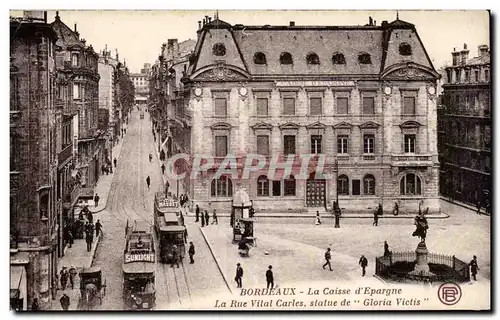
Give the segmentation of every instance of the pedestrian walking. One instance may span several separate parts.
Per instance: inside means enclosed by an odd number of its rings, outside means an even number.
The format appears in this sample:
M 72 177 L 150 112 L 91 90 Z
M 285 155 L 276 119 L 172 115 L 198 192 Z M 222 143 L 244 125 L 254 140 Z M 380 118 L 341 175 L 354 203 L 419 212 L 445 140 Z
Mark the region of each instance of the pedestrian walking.
M 479 270 L 477 259 L 477 258 L 474 254 L 473 258 L 470 263 L 470 272 L 472 276 L 474 281 L 477 281 L 477 277 L 476 277 Z
M 475 213 L 480 214 L 481 205 L 481 201 L 479 199 L 476 203 L 476 206 L 477 212 Z
M 72 248 L 72 246 L 74 241 L 73 238 L 74 240 L 73 234 L 71 230 L 71 226 L 69 224 L 67 227 L 68 248 Z
M 60 277 L 61 289 L 64 290 L 66 289 L 66 287 L 68 279 L 69 274 L 68 273 L 67 268 L 63 266 L 61 271 L 60 272 Z
M 101 166 L 101 175 L 104 175 L 105 173 L 105 166 L 103 163 Z
M 200 221 L 201 219 L 201 227 L 204 227 L 205 225 L 205 217 L 203 212 L 201 212 Z
M 87 252 L 90 252 L 92 247 L 93 239 L 93 227 L 91 232 L 87 232 L 86 234 L 86 238 Z
M 373 218 L 374 220 L 372 224 L 374 226 L 378 226 L 378 221 L 379 217 L 377 211 L 374 212 L 374 216 Z
M 214 209 L 213 212 L 213 219 L 212 224 L 214 224 L 218 225 L 218 220 L 216 212 L 216 209 Z
M 321 224 L 321 220 L 320 216 L 319 211 L 317 211 L 315 221 L 315 225 L 321 225 L 322 223 Z
M 268 269 L 266 272 L 266 277 L 267 287 L 269 290 L 269 288 L 273 289 L 274 285 L 274 277 L 272 269 L 272 265 L 270 265 L 269 264 Z
M 150 152 L 149 157 L 149 162 L 152 162 L 152 155 Z
M 93 223 L 93 216 L 91 211 L 87 209 L 86 217 L 89 223 Z
M 392 212 L 394 216 L 397 216 L 399 213 L 399 207 L 398 202 L 395 202 L 393 210 L 393 212 Z
M 165 171 L 165 166 L 163 163 L 161 167 L 162 173 L 163 176 Z
M 64 293 L 62 297 L 60 298 L 60 302 L 61 306 L 64 311 L 68 311 L 70 304 L 70 298 Z
M 330 264 L 331 256 L 331 248 L 327 248 L 327 250 L 324 255 L 325 261 L 326 261 L 324 265 L 323 264 L 323 268 L 324 270 L 326 266 L 328 266 L 330 271 L 333 271 L 331 267 L 331 262 Z
M 196 222 L 200 221 L 199 220 L 200 209 L 197 203 L 195 211 L 196 220 L 194 221 Z
M 205 225 L 207 225 L 208 227 L 209 223 L 209 215 L 208 210 L 205 210 L 205 217 L 204 215 L 205 219 Z
M 77 271 L 75 267 L 72 264 L 69 270 L 69 277 L 71 288 L 74 289 L 76 274 L 77 276 Z
M 97 208 L 100 199 L 99 195 L 96 193 L 94 197 L 95 208 L 96 206 Z
M 150 188 L 150 176 L 148 175 L 146 179 L 146 181 L 148 189 Z
M 102 224 L 101 224 L 99 219 L 98 219 L 95 225 L 95 229 L 96 237 L 97 238 L 101 232 L 102 228 Z
M 38 300 L 38 298 L 34 298 L 32 303 L 31 310 L 32 311 L 38 311 L 40 310 Z
M 237 284 L 237 288 L 242 288 L 242 283 L 243 269 L 240 264 L 241 263 L 237 263 L 236 273 L 235 280 Z
M 188 252 L 190 259 L 190 264 L 193 264 L 194 262 L 194 258 L 193 258 L 195 254 L 195 248 L 193 242 L 190 242 L 190 246 L 189 247 Z
M 172 269 L 175 263 L 176 264 L 178 269 L 179 267 L 178 254 L 177 245 L 174 244 L 172 247 L 172 256 L 171 265 Z
M 389 246 L 387 242 L 388 241 L 384 241 L 384 257 L 388 257 L 392 254 L 391 253 L 389 250 Z
M 368 262 L 367 258 L 363 255 L 362 255 L 359 261 L 359 265 L 361 266 L 362 270 L 362 276 L 364 277 L 366 273 L 366 270 L 365 270 L 368 264 Z
M 116 169 L 117 163 L 117 159 L 115 158 L 113 160 L 114 166 Z

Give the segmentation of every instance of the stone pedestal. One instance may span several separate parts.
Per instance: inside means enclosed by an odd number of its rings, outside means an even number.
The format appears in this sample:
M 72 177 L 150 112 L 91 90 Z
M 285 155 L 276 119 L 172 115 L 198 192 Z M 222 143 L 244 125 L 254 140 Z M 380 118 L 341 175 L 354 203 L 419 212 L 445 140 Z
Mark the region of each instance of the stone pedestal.
M 416 263 L 415 265 L 414 272 L 419 273 L 423 271 L 424 272 L 429 272 L 428 257 L 428 251 L 425 242 L 420 242 L 417 247 L 416 251 Z

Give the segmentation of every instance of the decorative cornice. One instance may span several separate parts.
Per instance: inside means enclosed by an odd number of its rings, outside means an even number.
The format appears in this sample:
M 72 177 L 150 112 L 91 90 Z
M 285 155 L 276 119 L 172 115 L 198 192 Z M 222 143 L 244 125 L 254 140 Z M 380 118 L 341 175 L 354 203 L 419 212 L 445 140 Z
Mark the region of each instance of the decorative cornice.
M 211 129 L 214 130 L 231 130 L 231 125 L 225 122 L 219 122 L 212 125 L 211 124 Z
M 344 122 L 341 122 L 335 125 L 333 125 L 333 129 L 350 129 L 348 130 L 352 129 L 352 125 L 348 123 L 343 121 Z
M 261 122 L 256 124 L 251 126 L 251 127 L 254 131 L 257 130 L 272 130 L 273 128 L 274 127 L 270 124 L 263 122 Z
M 376 123 L 371 121 L 368 121 L 364 123 L 359 125 L 360 128 L 363 129 L 377 129 L 380 125 Z
M 407 121 L 406 121 L 399 125 L 401 129 L 420 128 L 418 127 L 423 126 L 422 124 L 417 121 L 411 120 Z
M 287 122 L 283 124 L 280 124 L 279 126 L 280 130 L 287 130 L 285 129 L 294 130 L 299 130 L 300 126 L 301 125 L 291 122 Z

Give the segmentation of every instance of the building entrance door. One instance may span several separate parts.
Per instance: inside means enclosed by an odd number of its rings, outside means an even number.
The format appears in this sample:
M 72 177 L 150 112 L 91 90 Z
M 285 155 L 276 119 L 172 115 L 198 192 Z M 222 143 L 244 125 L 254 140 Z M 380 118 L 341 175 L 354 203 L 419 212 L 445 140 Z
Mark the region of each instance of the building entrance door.
M 314 173 L 312 173 L 306 183 L 306 207 L 324 207 L 326 199 L 326 179 L 315 179 Z

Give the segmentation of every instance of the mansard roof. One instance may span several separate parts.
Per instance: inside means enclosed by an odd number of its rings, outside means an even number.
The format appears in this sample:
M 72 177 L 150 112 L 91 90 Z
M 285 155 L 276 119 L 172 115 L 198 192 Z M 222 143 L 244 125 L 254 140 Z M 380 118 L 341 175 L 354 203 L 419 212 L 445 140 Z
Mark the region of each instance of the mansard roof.
M 64 49 L 67 47 L 77 47 L 82 49 L 86 47 L 79 38 L 79 34 L 68 27 L 65 23 L 61 21 L 60 17 L 56 14 L 55 21 L 50 24 L 57 35 L 58 39 L 56 45 Z

